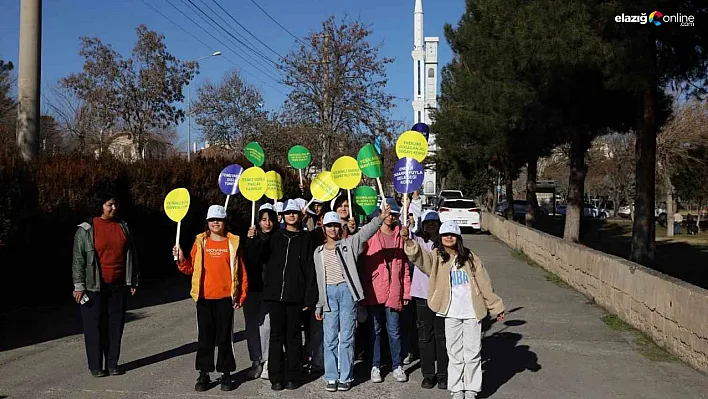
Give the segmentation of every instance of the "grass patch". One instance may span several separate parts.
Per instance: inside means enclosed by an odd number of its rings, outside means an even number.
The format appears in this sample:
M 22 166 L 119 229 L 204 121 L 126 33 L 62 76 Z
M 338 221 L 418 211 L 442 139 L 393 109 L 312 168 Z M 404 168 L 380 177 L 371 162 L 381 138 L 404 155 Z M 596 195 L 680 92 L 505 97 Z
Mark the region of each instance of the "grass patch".
M 609 328 L 615 331 L 634 331 L 635 329 L 630 325 L 616 315 L 609 314 L 603 317 L 602 320 Z
M 554 273 L 547 273 L 545 277 L 547 281 L 551 282 L 556 285 L 563 288 L 568 288 L 569 286 L 566 282 L 562 280 L 562 278 L 558 275 Z
M 636 329 L 616 315 L 608 314 L 601 319 L 611 330 L 619 332 L 625 337 L 633 348 L 643 356 L 652 361 L 661 362 L 670 362 L 677 361 L 678 359 L 652 341 L 648 336 Z
M 511 253 L 512 257 L 513 257 L 528 264 L 530 266 L 537 268 L 542 268 L 539 264 L 534 261 L 529 257 L 524 252 L 520 250 L 514 249 Z

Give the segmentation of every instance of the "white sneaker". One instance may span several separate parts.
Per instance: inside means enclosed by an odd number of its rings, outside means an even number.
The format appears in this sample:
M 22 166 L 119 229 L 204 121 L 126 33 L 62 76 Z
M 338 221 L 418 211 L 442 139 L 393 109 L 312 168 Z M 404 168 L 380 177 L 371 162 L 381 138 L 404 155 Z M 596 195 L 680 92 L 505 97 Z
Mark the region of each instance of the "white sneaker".
M 262 371 L 260 377 L 262 379 L 267 380 L 269 379 L 268 368 L 268 361 L 265 361 L 262 366 Z
M 380 369 L 377 367 L 372 367 L 371 372 L 371 381 L 375 383 L 379 383 L 383 382 L 383 380 L 381 376 Z
M 464 399 L 476 399 L 476 393 L 472 391 L 464 391 Z
M 247 377 L 250 379 L 258 379 L 261 375 L 263 371 L 263 367 L 260 362 L 261 361 L 253 361 L 252 364 L 251 368 L 249 369 L 247 373 Z
M 413 354 L 410 353 L 404 358 L 402 363 L 405 365 L 409 365 L 414 361 L 414 357 Z
M 458 392 L 453 392 L 452 395 L 452 399 L 464 399 L 464 392 L 460 391 Z
M 398 366 L 397 368 L 393 370 L 393 375 L 395 379 L 399 382 L 406 382 L 408 381 L 408 377 L 407 375 L 401 366 Z

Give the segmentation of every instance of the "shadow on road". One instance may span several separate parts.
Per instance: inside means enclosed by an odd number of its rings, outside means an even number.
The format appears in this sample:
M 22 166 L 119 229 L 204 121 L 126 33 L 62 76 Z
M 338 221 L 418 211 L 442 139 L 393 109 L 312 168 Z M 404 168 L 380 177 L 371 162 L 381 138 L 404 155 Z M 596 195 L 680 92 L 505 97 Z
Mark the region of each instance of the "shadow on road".
M 45 306 L 29 308 L 22 308 L 0 314 L 0 352 L 54 340 L 82 333 L 81 318 L 79 305 L 71 303 L 52 306 Z M 190 280 L 188 276 L 177 275 L 164 280 L 144 280 L 135 295 L 129 299 L 127 319 L 128 323 L 144 317 L 139 310 L 155 306 L 179 301 L 189 298 Z M 72 295 L 67 290 L 67 296 Z
M 538 372 L 542 368 L 538 363 L 538 356 L 526 345 L 517 345 L 523 336 L 521 334 L 504 331 L 509 328 L 524 325 L 527 321 L 519 320 L 510 320 L 503 322 L 505 328 L 482 338 L 482 366 L 484 373 L 482 390 L 478 397 L 483 398 L 488 398 L 517 374 L 529 370 L 533 372 Z M 482 326 L 483 332 L 487 332 L 498 321 L 486 317 Z M 522 308 L 511 309 L 508 313 L 512 313 Z
M 170 350 L 135 360 L 121 365 L 122 369 L 127 372 L 133 370 L 171 359 L 177 357 L 197 352 L 198 345 L 195 341 Z

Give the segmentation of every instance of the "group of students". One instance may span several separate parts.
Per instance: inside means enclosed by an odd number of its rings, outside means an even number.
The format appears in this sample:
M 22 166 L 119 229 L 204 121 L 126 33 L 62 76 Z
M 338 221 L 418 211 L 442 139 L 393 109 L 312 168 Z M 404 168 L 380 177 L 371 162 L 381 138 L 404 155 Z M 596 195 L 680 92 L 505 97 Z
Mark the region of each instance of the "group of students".
M 288 200 L 281 211 L 268 203 L 259 208 L 257 225 L 250 228 L 245 241 L 226 231 L 226 210 L 215 204 L 208 211 L 206 232 L 198 235 L 188 257 L 178 245 L 172 249 L 180 271 L 193 276 L 191 294 L 197 304 L 198 342 L 196 368 L 199 372 L 195 390 L 206 391 L 211 383 L 209 375 L 214 369 L 222 374 L 220 381 L 222 390 L 233 390 L 232 372 L 236 370 L 232 342 L 233 310 L 243 307 L 249 356 L 252 362 L 248 377 L 269 379 L 273 390 L 296 389 L 300 386 L 304 360 L 316 366 L 321 357 L 326 391 L 349 391 L 354 379 L 355 345 L 368 344 L 372 383 L 382 383 L 382 330 L 387 331 L 393 377 L 401 383 L 409 380 L 402 366 L 406 356 L 404 331 L 413 327 L 404 325 L 404 310 L 414 310 L 424 388 L 450 389 L 454 398 L 474 398 L 481 389 L 481 322 L 490 312 L 503 321 L 505 305 L 493 291 L 490 279 L 479 257 L 464 246 L 460 229 L 454 222 L 441 223 L 436 212 L 426 211 L 421 215 L 416 233 L 401 223 L 400 206 L 388 198 L 378 215 L 360 227 L 349 215 L 349 203 L 344 195 L 332 202 L 332 211 L 326 212 L 326 205 L 315 201 L 313 209 L 303 210 L 298 200 Z M 367 322 L 369 337 L 355 344 L 356 329 L 363 322 Z M 303 323 L 307 342 L 304 356 L 302 337 Z M 214 347 L 219 354 L 214 368 Z
M 345 195 L 334 200 L 329 213 L 326 204 L 316 202 L 303 212 L 301 201 L 288 200 L 281 210 L 267 203 L 260 207 L 257 222 L 244 239 L 227 231 L 227 214 L 223 206 L 212 205 L 207 212 L 205 232 L 198 235 L 188 255 L 177 245 L 172 249 L 180 272 L 192 275 L 191 294 L 197 308 L 198 344 L 195 366 L 199 373 L 195 389 L 204 392 L 211 387 L 210 372 L 221 372 L 221 390 L 235 389 L 232 373 L 237 369 L 232 343 L 234 309 L 243 308 L 251 367 L 247 377 L 270 379 L 272 390 L 297 389 L 302 381 L 303 360 L 315 368 L 323 368 L 326 391 L 348 391 L 352 386 L 356 350 L 365 347 L 370 362 L 372 382 L 382 383 L 382 330 L 387 331 L 393 377 L 402 383 L 409 380 L 402 366 L 413 346 L 411 331 L 415 322 L 424 388 L 450 389 L 454 398 L 474 398 L 481 389 L 481 322 L 490 312 L 503 321 L 505 305 L 493 291 L 489 277 L 479 257 L 464 246 L 459 227 L 453 222 L 440 223 L 437 213 L 428 211 L 402 224 L 399 203 L 388 198 L 377 217 L 360 227 L 349 215 L 349 204 Z M 80 225 L 75 235 L 73 265 L 74 299 L 80 303 L 89 369 L 94 377 L 123 374 L 118 362 L 128 297 L 136 292 L 140 276 L 132 235 L 126 224 L 117 217 L 120 203 L 111 191 L 95 195 L 96 215 Z M 302 343 L 303 325 L 306 337 L 305 354 Z M 419 226 L 414 233 L 407 226 Z M 413 320 L 404 316 L 412 312 Z

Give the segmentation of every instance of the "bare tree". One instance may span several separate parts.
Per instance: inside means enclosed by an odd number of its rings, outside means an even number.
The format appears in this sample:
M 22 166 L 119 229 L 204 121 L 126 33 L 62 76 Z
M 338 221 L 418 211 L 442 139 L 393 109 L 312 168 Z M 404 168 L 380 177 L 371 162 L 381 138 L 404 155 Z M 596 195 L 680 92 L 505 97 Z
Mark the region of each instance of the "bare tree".
M 108 44 L 104 44 L 99 38 L 82 37 L 80 54 L 85 60 L 82 72 L 72 74 L 60 81 L 63 86 L 71 89 L 77 97 L 85 102 L 94 116 L 101 122 L 100 134 L 117 126 L 130 133 L 137 152 L 141 153 L 149 132 L 155 129 L 165 129 L 180 123 L 184 118 L 184 111 L 174 105 L 183 100 L 182 89 L 196 73 L 198 65 L 195 61 L 183 62 L 167 51 L 164 35 L 151 31 L 143 24 L 136 28 L 137 40 L 132 52 L 132 58 L 125 59 Z
M 384 92 L 387 83 L 386 68 L 394 59 L 379 56 L 381 45 L 372 45 L 369 41 L 373 32 L 371 26 L 344 18 L 340 22 L 331 17 L 322 23 L 322 29 L 307 36 L 304 41 L 308 43 L 289 53 L 282 61 L 279 67 L 283 73 L 283 82 L 292 89 L 287 98 L 285 106 L 287 113 L 296 121 L 319 126 L 320 166 L 326 169 L 332 160 L 332 147 L 338 134 L 350 136 L 363 134 L 380 135 L 391 131 L 390 112 L 394 105 L 394 97 Z
M 221 82 L 217 84 L 207 80 L 198 90 L 198 99 L 192 106 L 192 112 L 196 118 L 196 123 L 201 126 L 203 138 L 211 145 L 217 145 L 231 149 L 240 150 L 248 140 L 255 138 L 266 122 L 267 114 L 263 107 L 263 96 L 257 88 L 247 83 L 235 69 L 225 73 Z

